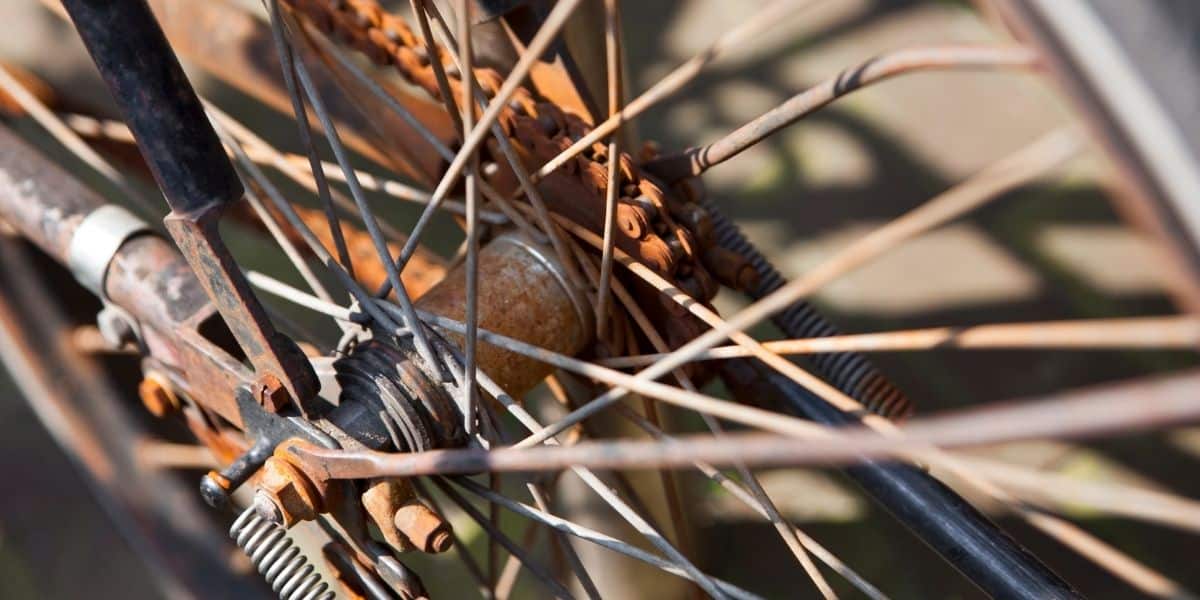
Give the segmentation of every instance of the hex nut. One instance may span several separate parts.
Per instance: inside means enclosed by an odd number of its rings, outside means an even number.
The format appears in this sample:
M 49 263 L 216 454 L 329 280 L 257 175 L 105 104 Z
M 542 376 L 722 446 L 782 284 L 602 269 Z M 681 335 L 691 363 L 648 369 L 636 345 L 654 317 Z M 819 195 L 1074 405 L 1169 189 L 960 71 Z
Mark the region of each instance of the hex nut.
M 169 381 L 162 375 L 154 371 L 145 372 L 144 377 L 138 388 L 139 396 L 145 407 L 153 416 L 161 418 L 178 410 L 181 406 L 179 398 L 174 392 Z
M 287 461 L 276 456 L 271 456 L 259 471 L 258 488 L 279 508 L 285 528 L 299 521 L 314 520 L 322 508 L 322 500 L 320 495 L 304 474 Z

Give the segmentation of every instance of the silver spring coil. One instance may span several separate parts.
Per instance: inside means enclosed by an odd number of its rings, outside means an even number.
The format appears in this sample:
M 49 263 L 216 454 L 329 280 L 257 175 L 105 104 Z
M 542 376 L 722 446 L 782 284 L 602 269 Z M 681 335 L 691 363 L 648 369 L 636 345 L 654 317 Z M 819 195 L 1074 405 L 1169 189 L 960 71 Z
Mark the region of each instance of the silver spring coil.
M 235 521 L 230 530 L 230 535 L 275 592 L 283 600 L 333 600 L 335 595 L 296 545 L 283 527 L 260 517 L 252 506 L 244 511 Z

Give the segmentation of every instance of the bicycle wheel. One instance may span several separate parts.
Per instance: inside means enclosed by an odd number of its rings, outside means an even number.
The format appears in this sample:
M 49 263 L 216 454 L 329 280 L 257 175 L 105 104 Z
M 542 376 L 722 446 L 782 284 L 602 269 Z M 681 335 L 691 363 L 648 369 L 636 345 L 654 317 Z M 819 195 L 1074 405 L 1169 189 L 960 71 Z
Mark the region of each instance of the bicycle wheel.
M 0 82 L 16 103 L 103 174 L 126 202 L 144 196 L 134 179 L 152 174 L 171 207 L 165 225 L 178 251 L 127 210 L 104 204 L 9 133 L 2 135 L 0 217 L 103 299 L 110 339 L 142 353 L 143 401 L 168 424 L 185 424 L 220 464 L 201 480 L 202 497 L 215 507 L 242 506 L 231 533 L 275 591 L 286 597 L 369 596 L 460 595 L 475 586 L 485 595 L 624 596 L 647 584 L 583 550 L 585 542 L 650 566 L 665 594 L 694 589 L 715 597 L 797 594 L 885 593 L 785 517 L 752 469 L 815 464 L 834 466 L 984 592 L 1001 597 L 1075 597 L 1078 591 L 926 468 L 1060 543 L 1133 589 L 1157 595 L 1187 595 L 1185 585 L 1067 520 L 1061 503 L 1072 499 L 1102 511 L 1187 529 L 1194 503 L 1177 495 L 1117 484 L 1074 484 L 964 455 L 956 448 L 1024 439 L 1089 436 L 1177 424 L 1195 418 L 1191 373 L 1010 405 L 905 421 L 914 407 L 902 390 L 921 376 L 884 355 L 882 370 L 867 353 L 935 350 L 933 362 L 958 349 L 1193 350 L 1198 326 L 1191 315 L 930 327 L 844 335 L 807 300 L 827 285 L 1054 172 L 1084 150 L 1080 130 L 1059 128 L 845 245 L 789 282 L 721 210 L 725 186 L 706 195 L 700 177 L 850 93 L 917 70 L 1028 70 L 1053 60 L 1065 74 L 1089 74 L 1076 47 L 943 43 L 890 51 L 828 76 L 727 134 L 674 153 L 636 145 L 627 124 L 788 21 L 801 20 L 823 3 L 783 0 L 760 8 L 635 96 L 623 90 L 642 63 L 621 67 L 625 23 L 643 7 L 573 1 L 383 7 L 367 1 L 282 0 L 257 7 L 158 0 L 116 2 L 64 1 L 125 122 L 47 108 L 10 76 Z M 678 481 L 691 469 L 768 523 L 789 569 L 779 583 L 721 567 L 721 550 L 690 539 L 695 487 Z M 1176 254 L 1162 263 L 1183 266 L 1194 247 L 1156 197 L 1179 197 L 1176 178 L 1141 144 L 1101 127 L 1102 140 L 1133 158 L 1130 211 Z M 251 128 L 226 113 L 220 100 L 196 97 L 166 40 L 203 70 L 295 120 L 269 134 L 300 150 L 294 155 L 266 140 L 267 119 Z M 585 490 L 625 523 L 630 540 L 557 514 L 556 498 Z M 745 294 L 752 302 L 723 319 L 712 306 L 720 288 Z M 322 548 L 295 547 L 289 532 L 315 528 Z M 784 339 L 764 341 L 743 332 L 769 319 Z M 1181 268 L 1175 295 L 1187 302 L 1193 274 Z M 1113 100 L 1103 86 L 1079 86 L 1081 98 Z M 658 471 L 653 486 L 628 476 L 627 470 Z M 1072 491 L 1032 493 L 1029 478 L 1053 487 Z M 108 159 L 86 149 L 80 135 L 101 143 Z M 1112 116 L 1150 110 L 1109 103 Z M 718 378 L 721 396 L 700 392 Z M 132 142 L 146 163 L 129 159 Z M 597 511 L 571 506 L 574 517 Z

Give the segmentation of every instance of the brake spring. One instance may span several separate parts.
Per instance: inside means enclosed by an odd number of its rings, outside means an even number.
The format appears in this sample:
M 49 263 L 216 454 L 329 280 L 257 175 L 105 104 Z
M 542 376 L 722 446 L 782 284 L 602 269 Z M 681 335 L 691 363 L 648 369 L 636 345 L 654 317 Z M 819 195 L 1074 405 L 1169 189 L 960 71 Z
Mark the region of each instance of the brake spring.
M 912 412 L 910 400 L 884 377 L 864 355 L 853 352 L 818 354 L 808 357 L 818 374 L 823 375 L 839 390 L 859 400 L 869 410 L 888 419 L 901 420 Z M 755 288 L 742 290 L 756 301 L 781 288 L 786 282 L 781 274 L 744 235 L 737 226 L 708 199 L 704 203 L 712 222 L 715 241 L 718 246 L 737 253 L 747 259 L 760 276 Z M 772 321 L 788 336 L 794 338 L 831 337 L 839 334 L 838 329 L 811 305 L 801 299 L 772 317 Z
M 285 528 L 261 517 L 251 505 L 236 519 L 230 530 L 230 535 L 275 592 L 284 600 L 333 600 L 335 594 L 297 547 Z

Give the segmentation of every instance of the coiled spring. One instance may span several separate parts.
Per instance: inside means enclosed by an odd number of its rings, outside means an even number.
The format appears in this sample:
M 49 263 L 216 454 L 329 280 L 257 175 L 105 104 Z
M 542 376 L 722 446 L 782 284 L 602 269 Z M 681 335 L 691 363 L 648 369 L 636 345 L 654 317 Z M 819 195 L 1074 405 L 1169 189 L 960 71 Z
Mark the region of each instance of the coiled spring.
M 249 507 L 236 519 L 230 530 L 230 535 L 250 559 L 252 563 L 282 600 L 332 600 L 335 595 L 296 545 L 283 527 L 260 517 L 253 507 Z
M 862 354 L 851 352 L 838 353 L 818 354 L 807 357 L 817 371 L 839 390 L 859 400 L 868 410 L 890 419 L 902 419 L 913 411 L 908 398 L 888 381 Z M 781 288 L 786 282 L 783 277 L 731 220 L 720 212 L 710 199 L 706 199 L 705 204 L 712 221 L 715 241 L 721 247 L 736 252 L 746 258 L 759 274 L 757 289 L 745 290 L 755 301 Z M 838 335 L 838 329 L 805 301 L 797 301 L 773 317 L 772 321 L 790 337 L 799 338 L 828 337 Z

